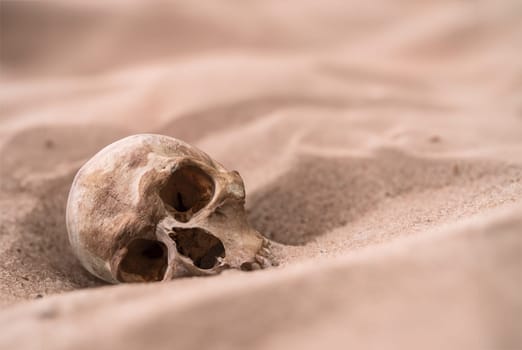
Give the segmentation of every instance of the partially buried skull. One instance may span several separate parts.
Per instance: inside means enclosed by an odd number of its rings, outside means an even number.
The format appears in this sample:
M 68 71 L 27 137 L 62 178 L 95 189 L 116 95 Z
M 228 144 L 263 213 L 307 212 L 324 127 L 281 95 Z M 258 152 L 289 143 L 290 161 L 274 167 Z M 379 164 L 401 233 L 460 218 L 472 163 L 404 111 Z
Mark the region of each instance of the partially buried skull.
M 67 207 L 67 226 L 70 242 L 75 253 L 86 269 L 99 278 L 112 283 L 168 280 L 179 277 L 212 275 L 229 268 L 248 270 L 263 268 L 269 266 L 267 242 L 260 234 L 249 226 L 244 209 L 245 195 L 244 184 L 238 172 L 230 172 L 203 152 L 179 140 L 161 135 L 144 134 L 127 137 L 107 146 L 86 163 L 76 175 L 69 196 Z

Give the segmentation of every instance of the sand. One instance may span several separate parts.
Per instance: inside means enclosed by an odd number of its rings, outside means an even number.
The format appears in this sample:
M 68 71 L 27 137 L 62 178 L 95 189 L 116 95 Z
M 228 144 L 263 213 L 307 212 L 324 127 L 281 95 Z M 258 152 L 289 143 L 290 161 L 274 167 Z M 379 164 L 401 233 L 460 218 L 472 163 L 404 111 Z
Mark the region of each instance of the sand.
M 289 349 L 344 348 L 367 349 L 518 349 L 522 347 L 522 99 L 522 5 L 517 1 L 278 1 L 183 3 L 124 1 L 85 3 L 65 0 L 56 2 L 2 2 L 0 6 L 0 309 L 0 349 Z M 192 143 L 243 176 L 247 191 L 247 206 L 250 223 L 272 241 L 278 267 L 252 272 L 229 271 L 216 277 L 184 279 L 164 283 L 109 286 L 86 273 L 69 248 L 64 220 L 66 199 L 74 174 L 87 159 L 107 144 L 127 135 L 146 132 L 170 135 Z

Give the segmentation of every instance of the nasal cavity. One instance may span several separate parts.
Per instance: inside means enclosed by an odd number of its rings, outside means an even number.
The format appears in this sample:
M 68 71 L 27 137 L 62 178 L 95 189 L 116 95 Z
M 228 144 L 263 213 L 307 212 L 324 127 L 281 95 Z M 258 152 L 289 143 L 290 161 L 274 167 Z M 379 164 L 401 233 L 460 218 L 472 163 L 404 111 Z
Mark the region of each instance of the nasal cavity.
M 211 269 L 219 263 L 218 258 L 225 258 L 225 249 L 221 241 L 216 237 L 203 229 L 195 228 L 190 229 L 175 229 L 173 233 L 169 236 L 175 241 L 178 252 L 183 255 L 189 258 L 193 261 L 194 265 L 201 269 Z
M 178 169 L 173 173 L 160 191 L 160 196 L 168 209 L 173 212 L 174 217 L 181 222 L 188 222 L 193 215 L 205 207 L 211 200 L 214 194 L 214 183 L 209 175 L 197 166 L 191 165 L 186 165 Z

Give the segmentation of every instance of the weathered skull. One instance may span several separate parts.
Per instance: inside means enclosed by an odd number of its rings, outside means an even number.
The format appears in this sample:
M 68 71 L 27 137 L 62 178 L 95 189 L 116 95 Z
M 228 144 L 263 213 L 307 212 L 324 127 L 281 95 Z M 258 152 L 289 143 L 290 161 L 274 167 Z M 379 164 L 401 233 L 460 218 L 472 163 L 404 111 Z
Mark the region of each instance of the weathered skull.
M 248 270 L 268 266 L 266 242 L 260 234 L 248 225 L 244 208 L 245 194 L 243 182 L 239 174 L 234 171 L 230 172 L 203 152 L 179 140 L 165 136 L 146 134 L 127 137 L 108 146 L 99 152 L 80 169 L 75 178 L 70 192 L 67 207 L 67 227 L 70 241 L 74 251 L 86 269 L 99 278 L 112 283 L 168 280 L 179 277 L 217 274 L 225 268 L 234 268 Z

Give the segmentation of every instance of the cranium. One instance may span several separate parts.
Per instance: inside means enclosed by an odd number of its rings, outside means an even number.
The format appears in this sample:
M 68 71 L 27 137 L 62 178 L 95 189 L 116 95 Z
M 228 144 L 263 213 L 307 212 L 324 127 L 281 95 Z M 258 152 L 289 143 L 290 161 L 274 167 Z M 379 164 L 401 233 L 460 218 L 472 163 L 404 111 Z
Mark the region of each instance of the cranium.
M 170 280 L 177 277 L 211 275 L 228 268 L 248 270 L 269 266 L 270 262 L 263 253 L 267 253 L 266 240 L 248 224 L 244 208 L 245 195 L 244 184 L 238 172 L 227 170 L 203 152 L 188 144 L 167 136 L 143 134 L 128 137 L 111 144 L 99 152 L 80 169 L 73 182 L 67 205 L 67 226 L 70 242 L 75 253 L 85 268 L 97 277 L 112 283 Z

